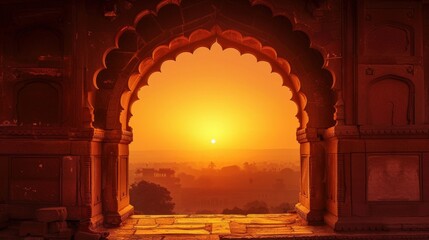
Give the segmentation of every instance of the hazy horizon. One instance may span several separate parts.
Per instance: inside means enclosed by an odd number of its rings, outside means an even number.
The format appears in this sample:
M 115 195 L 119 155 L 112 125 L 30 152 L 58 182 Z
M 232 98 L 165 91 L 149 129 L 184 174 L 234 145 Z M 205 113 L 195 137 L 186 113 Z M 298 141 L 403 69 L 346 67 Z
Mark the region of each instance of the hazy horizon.
M 145 164 L 152 167 L 159 167 L 162 165 L 168 166 L 168 163 L 189 164 L 196 168 L 200 168 L 206 166 L 212 162 L 219 167 L 233 165 L 241 165 L 246 162 L 251 163 L 267 163 L 276 164 L 280 167 L 286 167 L 296 169 L 299 167 L 299 149 L 278 148 L 276 149 L 226 149 L 222 150 L 216 149 L 202 149 L 188 150 L 184 149 L 172 150 L 150 150 L 130 151 L 130 164 L 132 165 Z
M 170 149 L 152 149 L 134 150 L 130 150 L 130 152 L 142 152 L 161 151 L 190 151 L 194 152 L 195 151 L 240 151 L 265 150 L 294 150 L 298 151 L 301 149 L 297 148 L 226 148 L 206 149 L 188 149 L 172 148 Z
M 271 149 L 220 149 L 204 149 L 149 150 L 131 151 L 129 164 L 130 178 L 130 183 L 136 183 L 143 180 L 157 184 L 166 188 L 170 191 L 175 206 L 174 211 L 181 213 L 221 213 L 226 209 L 231 209 L 235 207 L 242 207 L 251 202 L 258 201 L 265 203 L 268 207 L 267 211 L 273 212 L 282 211 L 278 206 L 292 206 L 296 203 L 299 190 L 299 149 L 287 149 L 283 148 Z M 161 173 L 169 173 L 172 175 L 165 175 Z

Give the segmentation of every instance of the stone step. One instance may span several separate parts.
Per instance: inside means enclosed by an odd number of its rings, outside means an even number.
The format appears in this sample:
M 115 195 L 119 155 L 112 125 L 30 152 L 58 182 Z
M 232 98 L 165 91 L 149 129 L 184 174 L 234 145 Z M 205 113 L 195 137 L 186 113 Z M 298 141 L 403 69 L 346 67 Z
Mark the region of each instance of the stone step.
M 52 222 L 48 223 L 48 232 L 51 233 L 57 233 L 65 231 L 67 228 L 68 230 L 67 222 L 65 221 L 59 221 L 57 222 Z

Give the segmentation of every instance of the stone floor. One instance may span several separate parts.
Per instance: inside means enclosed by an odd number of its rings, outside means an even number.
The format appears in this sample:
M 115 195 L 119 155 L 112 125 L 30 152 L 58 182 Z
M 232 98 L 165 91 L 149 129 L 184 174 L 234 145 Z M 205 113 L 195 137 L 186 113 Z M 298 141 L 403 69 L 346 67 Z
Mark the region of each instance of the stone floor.
M 322 240 L 357 239 L 361 240 L 368 239 L 398 239 L 429 240 L 429 232 L 369 232 L 339 233 L 335 232 L 330 228 L 326 226 L 306 226 L 304 222 L 295 214 L 263 214 L 233 215 L 211 214 L 209 215 L 200 214 L 196 215 L 134 215 L 129 218 L 119 228 L 99 229 L 101 231 L 110 231 L 109 240 L 124 240 L 128 239 L 135 240 L 139 239 L 144 240 L 190 240 L 253 239 L 264 240 L 273 239 L 317 239 Z M 19 238 L 17 235 L 18 225 L 16 224 L 4 230 L 0 230 L 0 240 L 17 240 L 22 239 L 26 240 L 29 238 Z M 30 238 L 33 239 L 44 239 L 42 238 Z
M 111 239 L 178 239 L 195 239 L 214 240 L 224 238 L 249 238 L 253 237 L 286 236 L 290 237 L 297 236 L 310 236 L 316 233 L 331 234 L 334 232 L 326 227 L 313 227 L 305 226 L 299 218 L 294 214 L 269 214 L 229 215 L 215 214 L 205 215 L 200 214 L 196 215 L 133 215 L 118 229 L 110 229 L 110 236 Z
M 109 229 L 110 235 L 109 239 L 120 240 L 130 239 L 155 240 L 206 240 L 235 239 L 322 239 L 330 240 L 347 239 L 399 239 L 403 240 L 408 239 L 414 239 L 429 240 L 429 232 L 375 232 L 337 233 L 327 226 L 308 226 L 295 214 L 261 214 L 233 215 L 213 214 L 207 215 L 199 214 L 197 215 L 134 215 L 127 219 L 121 227 L 116 229 Z

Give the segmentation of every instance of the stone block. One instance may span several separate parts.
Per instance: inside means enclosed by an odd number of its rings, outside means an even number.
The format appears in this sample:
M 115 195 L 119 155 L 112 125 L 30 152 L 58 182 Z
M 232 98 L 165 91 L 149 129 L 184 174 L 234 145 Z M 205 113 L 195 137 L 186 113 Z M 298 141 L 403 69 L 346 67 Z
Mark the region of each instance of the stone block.
M 48 232 L 51 233 L 57 233 L 65 231 L 67 228 L 68 230 L 67 222 L 65 221 L 59 221 L 57 222 L 52 222 L 48 223 Z
M 19 228 L 19 236 L 29 236 L 27 235 L 34 236 L 44 236 L 47 232 L 47 223 L 34 221 L 22 221 Z
M 52 207 L 50 208 L 41 208 L 36 211 L 36 217 L 38 221 L 43 222 L 48 222 L 65 221 L 67 217 L 67 211 L 65 207 Z
M 368 173 L 367 174 L 367 197 L 368 201 L 419 201 L 421 196 L 420 187 L 421 180 L 420 175 L 421 170 L 420 167 L 421 163 L 418 155 L 399 155 L 377 155 L 369 156 L 367 162 Z

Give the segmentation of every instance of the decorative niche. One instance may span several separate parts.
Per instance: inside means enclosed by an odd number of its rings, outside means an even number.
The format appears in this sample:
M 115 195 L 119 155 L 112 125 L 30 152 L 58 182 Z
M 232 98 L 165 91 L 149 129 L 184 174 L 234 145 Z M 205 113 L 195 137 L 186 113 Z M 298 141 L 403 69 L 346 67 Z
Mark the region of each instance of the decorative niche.
M 62 93 L 59 85 L 53 82 L 47 81 L 43 79 L 38 79 L 27 82 L 19 87 L 16 93 L 16 110 L 18 125 L 47 126 L 58 126 L 61 122 L 61 97 Z
M 414 34 L 413 29 L 409 26 L 403 24 L 395 23 L 385 23 L 374 26 L 366 35 L 365 38 L 365 54 L 373 56 L 414 56 Z
M 388 75 L 373 80 L 369 85 L 367 89 L 368 102 L 367 103 L 368 116 L 367 120 L 368 124 L 372 125 L 395 126 L 402 126 L 414 124 L 414 85 L 410 80 L 399 77 L 398 76 Z
M 16 61 L 22 64 L 30 64 L 35 67 L 62 67 L 62 61 L 64 58 L 64 41 L 63 34 L 59 30 L 43 26 L 31 26 L 23 29 L 17 32 L 14 39 L 14 55 Z

